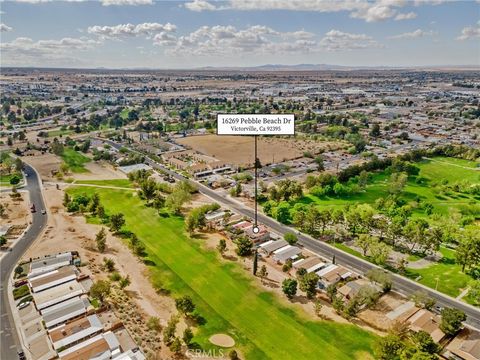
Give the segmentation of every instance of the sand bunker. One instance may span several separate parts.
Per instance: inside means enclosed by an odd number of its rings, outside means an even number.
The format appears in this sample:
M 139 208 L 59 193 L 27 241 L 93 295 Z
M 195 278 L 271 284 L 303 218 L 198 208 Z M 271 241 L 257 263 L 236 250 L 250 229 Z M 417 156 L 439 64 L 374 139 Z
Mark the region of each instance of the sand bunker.
M 236 344 L 233 338 L 225 334 L 215 334 L 209 338 L 209 341 L 213 344 L 218 346 L 228 348 L 228 347 L 232 347 Z

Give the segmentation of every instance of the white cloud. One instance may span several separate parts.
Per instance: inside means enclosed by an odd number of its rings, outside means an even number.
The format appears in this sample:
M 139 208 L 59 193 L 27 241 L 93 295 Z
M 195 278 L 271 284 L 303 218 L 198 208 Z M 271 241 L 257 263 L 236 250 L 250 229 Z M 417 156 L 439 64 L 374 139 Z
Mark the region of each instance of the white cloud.
M 99 2 L 104 6 L 120 6 L 129 5 L 133 6 L 140 5 L 150 5 L 154 4 L 154 0 L 100 0 Z M 20 3 L 25 3 L 36 4 L 54 2 L 85 2 L 90 0 L 11 0 Z
M 463 28 L 461 32 L 461 35 L 457 37 L 457 40 L 461 40 L 462 41 L 471 39 L 478 38 L 480 37 L 480 21 L 474 26 L 468 26 Z
M 9 32 L 13 30 L 13 28 L 3 23 L 0 23 L 0 32 Z
M 408 39 L 419 38 L 423 37 L 436 35 L 436 32 L 430 30 L 428 31 L 417 29 L 417 30 L 410 32 L 408 32 L 393 36 L 389 37 L 392 39 Z
M 96 25 L 87 28 L 88 33 L 97 35 L 103 38 L 120 39 L 128 37 L 145 36 L 150 37 L 163 32 L 169 33 L 171 32 L 175 32 L 176 26 L 172 24 L 168 23 L 164 24 L 156 23 L 143 23 L 135 25 L 130 23 L 126 24 L 121 24 L 113 26 L 102 26 Z
M 373 38 L 365 34 L 356 34 L 348 33 L 333 29 L 328 32 L 325 35 L 319 42 L 320 47 L 328 51 L 345 51 L 357 49 L 374 48 L 379 48 L 384 46 L 373 39 Z
M 101 43 L 92 39 L 82 38 L 63 38 L 59 40 L 40 40 L 35 42 L 31 38 L 23 37 L 19 37 L 10 42 L 4 42 L 0 44 L 0 50 L 2 53 L 2 62 L 6 64 L 38 64 L 44 61 L 51 65 L 55 64 L 65 66 L 79 65 L 78 56 L 71 56 L 72 52 L 90 50 Z
M 192 2 L 186 3 L 185 2 L 184 7 L 192 11 L 194 11 L 199 12 L 208 10 L 211 11 L 216 10 L 216 7 L 208 2 L 204 0 L 195 0 Z
M 368 0 L 229 0 L 226 2 L 218 2 L 203 0 L 194 0 L 184 4 L 184 8 L 195 11 L 234 10 L 252 11 L 255 10 L 284 10 L 297 11 L 324 12 L 328 13 L 344 11 L 349 12 L 352 18 L 362 19 L 368 22 L 372 22 L 381 21 L 392 18 L 396 20 L 406 20 L 415 18 L 416 14 L 412 12 L 406 13 L 399 13 L 398 10 L 406 6 L 437 5 L 446 1 L 444 0 L 415 0 L 414 2 L 407 0 L 376 0 L 372 1 Z
M 409 20 L 413 19 L 417 17 L 417 14 L 414 12 L 410 12 L 406 13 L 399 13 L 395 18 L 396 21 L 405 20 Z
M 153 0 L 101 0 L 102 5 L 105 6 L 122 6 L 127 5 L 131 6 L 146 5 L 151 5 L 154 3 Z
M 280 32 L 266 26 L 258 25 L 248 27 L 244 29 L 238 29 L 233 26 L 203 26 L 194 31 L 189 34 L 176 38 L 175 43 L 166 53 L 181 55 L 210 56 L 241 56 L 247 54 L 267 54 L 306 53 L 311 51 L 318 44 L 311 38 L 315 35 L 302 30 L 293 32 Z M 163 45 L 162 41 L 169 45 L 174 42 L 174 36 L 166 37 L 169 34 L 159 34 L 153 38 L 156 45 Z

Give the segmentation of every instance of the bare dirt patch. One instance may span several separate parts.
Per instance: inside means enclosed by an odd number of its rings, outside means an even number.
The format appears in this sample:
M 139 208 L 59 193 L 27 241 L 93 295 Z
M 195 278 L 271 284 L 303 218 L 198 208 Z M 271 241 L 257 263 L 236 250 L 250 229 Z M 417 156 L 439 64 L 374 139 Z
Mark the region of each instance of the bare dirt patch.
M 227 136 L 205 135 L 203 136 L 192 136 L 178 139 L 177 142 L 204 154 L 225 162 L 236 165 L 240 165 L 253 164 L 254 158 L 254 138 L 247 136 Z M 259 137 L 257 145 L 258 153 L 261 163 L 265 165 L 286 160 L 302 157 L 305 151 L 316 153 L 323 149 L 327 149 L 330 147 L 336 148 L 338 144 L 331 142 L 322 142 L 311 140 L 301 140 L 293 137 L 289 138 L 276 138 Z
M 236 344 L 233 338 L 228 335 L 224 334 L 215 334 L 209 338 L 209 341 L 213 344 L 217 346 L 223 347 L 227 348 L 232 347 Z
M 125 179 L 127 178 L 126 174 L 116 169 L 111 165 L 107 163 L 103 162 L 99 162 L 91 161 L 83 166 L 89 171 L 84 173 L 70 174 L 67 176 L 72 177 L 76 180 L 102 180 L 121 179 Z
M 8 192 L 0 192 L 0 202 L 6 209 L 4 216 L 0 218 L 0 226 L 5 225 L 23 225 L 28 224 L 31 220 L 31 213 L 29 209 L 30 204 L 29 197 L 27 192 L 19 191 L 20 198 L 16 199 L 12 199 Z
M 41 154 L 40 153 L 34 156 L 28 156 L 22 157 L 22 160 L 28 164 L 34 167 L 40 175 L 41 179 L 50 181 L 55 179 L 53 174 L 58 171 L 62 163 L 62 159 L 53 154 L 49 153 Z

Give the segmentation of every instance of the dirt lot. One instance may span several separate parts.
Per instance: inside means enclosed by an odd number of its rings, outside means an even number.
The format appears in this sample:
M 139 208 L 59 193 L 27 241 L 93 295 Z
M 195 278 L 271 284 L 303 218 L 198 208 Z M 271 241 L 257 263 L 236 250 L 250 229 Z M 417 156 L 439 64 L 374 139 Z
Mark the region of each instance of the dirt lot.
M 193 136 L 177 139 L 177 142 L 200 152 L 231 164 L 238 165 L 253 164 L 254 158 L 254 141 L 253 137 L 243 136 L 230 136 L 202 135 L 200 136 Z M 334 142 L 322 142 L 310 140 L 301 140 L 293 138 L 265 137 L 259 137 L 257 145 L 258 155 L 262 164 L 266 165 L 277 162 L 302 157 L 305 151 L 316 153 L 322 149 L 337 148 L 338 144 Z
M 29 208 L 30 203 L 29 201 L 29 197 L 27 192 L 19 191 L 21 198 L 17 200 L 14 200 L 10 197 L 9 192 L 0 192 L 0 203 L 6 207 L 6 211 L 3 217 L 0 217 L 0 226 L 5 225 L 23 225 L 31 221 L 31 214 Z
M 22 157 L 22 161 L 32 166 L 37 170 L 40 175 L 41 179 L 45 181 L 45 180 L 49 181 L 54 180 L 52 173 L 52 171 L 57 172 L 62 162 L 60 158 L 53 154 L 48 153 L 42 154 L 39 152 L 32 156 L 26 156 Z

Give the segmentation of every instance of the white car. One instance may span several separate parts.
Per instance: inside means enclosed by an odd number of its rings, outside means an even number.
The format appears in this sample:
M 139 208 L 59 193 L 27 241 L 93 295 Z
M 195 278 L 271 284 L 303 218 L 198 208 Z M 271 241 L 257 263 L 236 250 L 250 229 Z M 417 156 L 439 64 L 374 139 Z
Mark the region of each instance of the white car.
M 46 210 L 44 209 L 42 209 L 41 212 L 42 215 L 45 215 L 46 214 Z
M 27 307 L 31 302 L 32 301 L 24 301 L 17 305 L 18 309 L 20 310 Z

